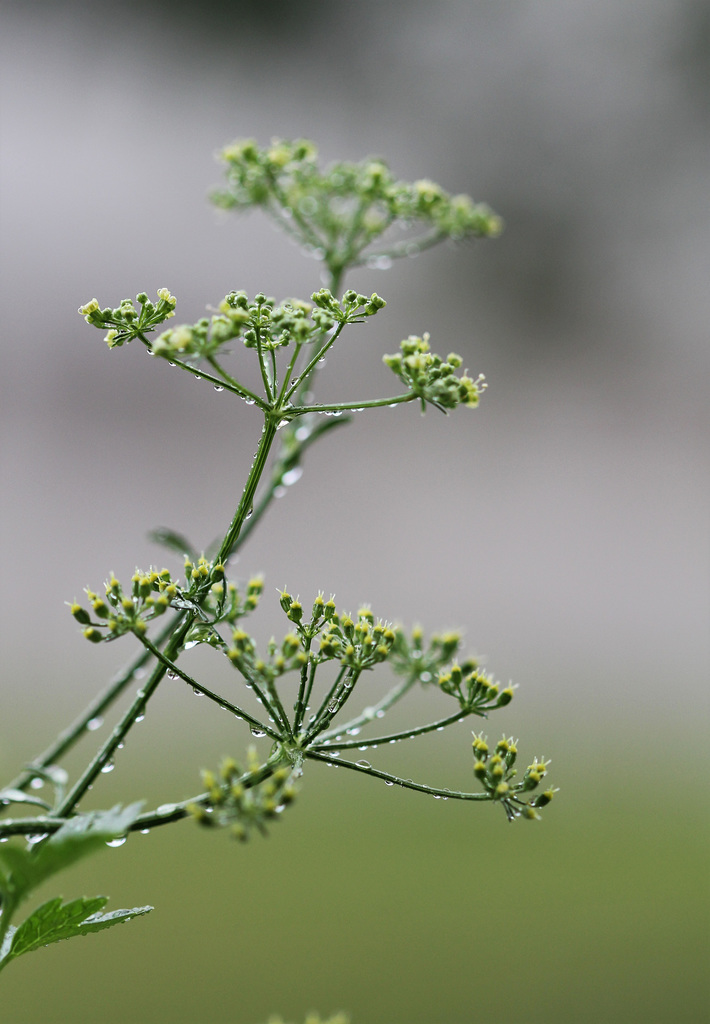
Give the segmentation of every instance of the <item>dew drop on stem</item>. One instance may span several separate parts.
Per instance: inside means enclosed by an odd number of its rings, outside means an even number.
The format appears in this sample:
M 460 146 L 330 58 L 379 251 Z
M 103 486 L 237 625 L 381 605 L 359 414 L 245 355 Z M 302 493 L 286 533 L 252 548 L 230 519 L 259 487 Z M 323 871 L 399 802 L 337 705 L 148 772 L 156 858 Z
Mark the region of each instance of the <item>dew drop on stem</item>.
M 115 766 L 114 762 L 108 760 L 100 769 L 101 773 L 106 774 L 111 772 L 114 770 Z
M 266 735 L 265 731 L 256 727 L 251 727 L 251 735 L 256 738 L 260 738 Z
M 214 391 L 219 392 L 225 391 L 224 390 L 224 386 L 215 384 L 213 387 Z
M 106 846 L 114 848 L 119 847 L 125 844 L 126 840 L 125 836 L 121 837 L 118 837 L 112 840 L 106 842 Z
M 93 718 L 88 721 L 86 727 L 88 731 L 96 731 L 102 726 L 103 722 L 103 718 L 99 716 Z

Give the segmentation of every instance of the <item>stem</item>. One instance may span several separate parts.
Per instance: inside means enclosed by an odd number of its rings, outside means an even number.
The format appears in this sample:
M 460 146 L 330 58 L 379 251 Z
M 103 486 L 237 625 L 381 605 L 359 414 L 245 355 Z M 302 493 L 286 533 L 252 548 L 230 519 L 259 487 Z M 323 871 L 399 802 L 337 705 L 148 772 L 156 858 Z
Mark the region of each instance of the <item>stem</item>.
M 256 489 L 266 464 L 270 450 L 277 432 L 277 423 L 273 415 L 266 414 L 264 426 L 255 457 L 250 470 L 242 496 L 232 521 L 218 552 L 215 561 L 224 564 L 228 560 L 234 549 L 243 525 L 253 507 L 253 502 Z
M 293 729 L 294 735 L 297 735 L 301 727 L 314 681 L 318 663 L 315 659 L 310 658 L 310 649 L 313 637 L 309 637 L 306 645 L 304 649 L 309 656 L 309 660 L 306 664 L 302 666 L 301 675 L 297 700 L 294 706 L 294 716 Z
M 397 733 L 375 738 L 349 740 L 337 743 L 339 749 L 371 747 L 395 742 L 445 728 L 475 712 L 469 709 L 465 709 L 445 718 L 426 725 L 417 727 Z M 316 751 L 323 750 L 324 745 L 320 743 L 309 748 Z
M 331 689 L 321 705 L 315 719 L 308 728 L 303 742 L 305 747 L 321 732 L 325 729 L 333 718 L 342 708 L 353 692 L 362 670 L 343 665 Z M 335 703 L 336 707 L 332 711 L 330 707 L 331 703 Z M 346 686 L 347 679 L 351 682 Z
M 372 722 L 377 716 L 377 712 L 387 710 L 403 697 L 418 680 L 418 674 L 412 678 L 406 679 L 395 687 L 377 703 L 355 718 L 335 729 L 325 733 L 321 737 L 321 744 L 327 739 L 336 739 L 355 728 L 359 728 Z
M 245 721 L 251 726 L 267 734 L 275 740 L 279 740 L 280 736 L 268 726 L 245 711 L 219 695 L 208 689 L 185 672 L 174 662 L 170 660 L 145 637 L 139 637 L 139 639 L 146 647 L 166 668 L 170 672 L 175 674 L 189 685 L 197 692 L 208 697 L 212 701 Z
M 35 768 L 45 768 L 57 762 L 60 757 L 71 749 L 85 733 L 89 722 L 100 715 L 115 702 L 134 678 L 136 673 L 150 658 L 149 652 L 145 651 L 135 658 L 111 681 L 106 689 L 96 697 L 70 726 L 58 735 L 55 741 L 41 754 L 36 757 L 6 788 L 24 789 L 33 778 Z M 156 644 L 162 643 L 172 632 L 177 621 L 183 613 L 179 611 L 165 626 L 156 639 Z M 0 808 L 0 813 L 4 812 L 4 808 Z
M 405 403 L 419 398 L 413 390 L 402 395 L 380 399 L 367 400 L 359 402 L 354 401 L 350 402 L 325 405 L 298 406 L 298 416 L 309 412 L 318 413 L 322 413 L 328 411 L 336 411 L 359 410 L 367 408 L 374 408 Z M 297 418 L 294 415 L 290 418 Z
M 304 757 L 361 772 L 407 789 L 446 798 L 471 801 L 488 801 L 493 798 L 486 792 L 470 793 L 432 787 L 425 784 L 414 783 L 411 779 L 403 779 L 397 776 L 369 767 L 352 762 L 346 761 L 311 750 L 306 750 Z
M 285 395 L 285 401 L 289 400 L 292 394 L 308 381 L 309 387 L 312 381 L 311 374 L 319 360 L 323 357 L 323 355 L 335 342 L 344 328 L 346 321 L 340 321 L 337 327 L 331 336 L 316 353 L 311 359 L 299 376 L 295 384 L 291 385 Z
M 193 624 L 196 616 L 194 612 L 187 612 L 174 631 L 163 653 L 153 646 L 151 653 L 159 653 L 160 659 L 145 686 L 139 690 L 134 700 L 115 727 L 110 735 L 56 810 L 56 815 L 61 816 L 70 814 L 106 764 L 110 761 L 113 755 L 135 722 L 136 718 L 143 713 L 148 702 L 162 680 L 167 670 L 164 661 L 171 661 L 180 649 L 183 641 Z
M 349 265 L 353 267 L 365 265 L 370 261 L 380 259 L 384 257 L 392 259 L 406 257 L 414 251 L 418 254 L 432 247 L 447 238 L 447 234 L 437 229 L 429 234 L 395 244 L 389 249 L 357 255 Z M 415 246 L 416 250 L 411 249 Z
M 214 356 L 208 356 L 207 361 L 219 373 L 219 379 L 214 378 L 200 369 L 198 374 L 203 378 L 215 382 L 217 386 L 223 386 L 228 390 L 238 395 L 239 397 L 248 399 L 259 405 L 265 411 L 268 407 L 262 398 L 255 393 L 251 391 L 234 378 L 222 367 Z M 177 365 L 189 370 L 192 367 L 177 360 L 172 360 Z

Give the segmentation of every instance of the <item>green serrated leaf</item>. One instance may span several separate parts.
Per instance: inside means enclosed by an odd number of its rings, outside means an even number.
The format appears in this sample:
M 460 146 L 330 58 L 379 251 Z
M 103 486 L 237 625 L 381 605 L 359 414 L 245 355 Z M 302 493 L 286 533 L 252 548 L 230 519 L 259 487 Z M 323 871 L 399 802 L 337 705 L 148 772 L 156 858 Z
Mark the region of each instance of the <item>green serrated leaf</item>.
M 114 911 L 103 915 L 98 912 L 106 905 L 107 897 L 81 898 L 62 905 L 62 898 L 54 898 L 41 905 L 18 927 L 14 930 L 4 944 L 4 955 L 0 961 L 0 969 L 20 955 L 61 940 L 102 930 L 116 924 L 147 913 L 154 908 L 149 906 Z
M 125 834 L 141 810 L 142 803 L 135 803 L 123 809 L 118 805 L 109 810 L 78 815 L 71 819 L 39 846 L 28 850 L 7 845 L 0 849 L 0 867 L 5 869 L 8 891 L 12 893 L 15 906 L 30 893 L 29 892 L 54 874 L 103 847 L 107 841 Z

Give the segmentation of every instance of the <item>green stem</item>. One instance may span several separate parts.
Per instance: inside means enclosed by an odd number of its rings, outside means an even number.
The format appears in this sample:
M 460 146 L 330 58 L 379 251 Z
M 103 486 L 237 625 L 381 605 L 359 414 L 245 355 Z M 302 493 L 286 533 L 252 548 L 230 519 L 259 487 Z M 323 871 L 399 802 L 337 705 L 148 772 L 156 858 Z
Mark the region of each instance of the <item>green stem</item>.
M 203 378 L 215 382 L 216 386 L 222 386 L 227 390 L 231 391 L 240 397 L 252 401 L 265 411 L 269 407 L 261 397 L 247 388 L 234 378 L 225 370 L 214 356 L 208 356 L 207 360 L 219 374 L 219 379 L 214 378 L 200 369 L 193 371 Z M 177 365 L 190 370 L 189 364 L 184 364 L 173 359 L 172 361 Z
M 228 560 L 234 549 L 243 525 L 253 508 L 253 503 L 256 489 L 267 462 L 270 450 L 277 432 L 277 423 L 273 415 L 267 414 L 265 418 L 264 426 L 255 457 L 251 467 L 243 493 L 232 521 L 218 552 L 215 561 L 224 564 Z
M 57 736 L 56 740 L 43 752 L 32 760 L 21 773 L 4 788 L 25 789 L 34 776 L 36 768 L 45 768 L 55 763 L 78 742 L 86 732 L 89 722 L 100 716 L 115 702 L 134 679 L 136 674 L 150 659 L 150 652 L 144 651 L 130 662 L 88 706 L 74 722 Z M 172 632 L 182 612 L 178 612 L 165 626 L 156 639 L 157 644 L 163 643 Z M 0 814 L 5 810 L 0 806 Z
M 360 739 L 342 741 L 336 740 L 338 749 L 372 747 L 395 742 L 445 728 L 450 725 L 474 713 L 471 709 L 465 709 L 445 718 L 426 725 L 417 727 L 397 733 L 374 738 Z M 310 749 L 318 751 L 324 750 L 324 743 L 314 744 Z
M 403 779 L 397 776 L 369 767 L 311 750 L 305 750 L 305 757 L 311 759 L 354 770 L 404 788 L 440 797 L 468 801 L 488 801 L 493 798 L 486 792 L 470 793 L 432 787 L 425 784 L 415 783 L 410 779 Z
M 416 254 L 425 251 L 444 240 L 449 236 L 445 233 L 437 229 L 429 234 L 398 243 L 387 249 L 377 252 L 369 252 L 365 254 L 360 254 L 349 264 L 353 267 L 365 265 L 371 261 L 384 258 L 396 259 L 408 256 L 414 251 L 411 247 L 416 246 Z
M 360 410 L 367 408 L 373 408 L 396 405 L 412 401 L 419 397 L 413 390 L 402 395 L 380 399 L 367 400 L 359 402 L 355 401 L 351 402 L 306 406 L 298 406 L 297 415 L 301 415 L 309 412 L 322 413 L 329 411 L 337 411 Z M 290 418 L 297 418 L 291 414 Z
M 74 785 L 56 809 L 56 816 L 64 816 L 70 814 L 105 766 L 111 759 L 138 717 L 144 713 L 147 704 L 162 680 L 167 670 L 164 660 L 172 661 L 179 651 L 185 637 L 194 623 L 195 612 L 187 612 L 173 633 L 161 656 L 148 681 L 137 693 L 132 703 L 112 731 L 110 735 Z M 154 645 L 151 653 L 158 652 Z
M 294 735 L 297 735 L 301 727 L 310 695 L 313 685 L 318 665 L 318 661 L 309 657 L 308 662 L 302 666 L 298 695 L 294 709 L 294 716 L 293 729 Z M 304 648 L 305 652 L 310 655 L 310 649 L 313 637 L 309 637 Z
M 206 696 L 212 701 L 245 721 L 251 726 L 267 734 L 276 741 L 280 739 L 279 734 L 263 723 L 236 705 L 210 690 L 190 676 L 179 667 L 176 662 L 170 660 L 145 637 L 137 637 L 145 646 L 166 668 L 168 672 L 173 673 L 191 686 L 194 691 Z
M 294 384 L 290 385 L 284 400 L 288 401 L 293 393 L 301 388 L 305 383 L 312 384 L 312 372 L 326 351 L 331 348 L 344 328 L 346 321 L 340 321 L 337 327 L 331 336 L 316 353 L 307 364 Z
M 376 719 L 379 711 L 385 712 L 404 696 L 418 680 L 418 673 L 413 678 L 409 678 L 391 689 L 380 701 L 355 718 L 334 729 L 321 735 L 321 744 L 327 739 L 335 739 L 346 734 L 355 728 L 360 728 L 369 724 Z

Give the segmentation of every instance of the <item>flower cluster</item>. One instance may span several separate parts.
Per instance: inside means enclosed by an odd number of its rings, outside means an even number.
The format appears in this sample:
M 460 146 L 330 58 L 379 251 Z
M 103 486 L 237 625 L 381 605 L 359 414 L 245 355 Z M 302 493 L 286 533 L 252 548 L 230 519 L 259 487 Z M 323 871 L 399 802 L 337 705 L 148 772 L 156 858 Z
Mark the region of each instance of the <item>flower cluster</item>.
M 445 412 L 461 404 L 471 407 L 477 406 L 482 392 L 486 387 L 484 375 L 480 375 L 474 380 L 465 373 L 460 378 L 455 372 L 462 364 L 461 356 L 451 352 L 445 360 L 430 351 L 429 335 L 425 333 L 423 337 L 411 336 L 400 343 L 401 353 L 383 356 L 383 362 L 422 400 L 422 409 L 427 401 Z
M 386 305 L 386 301 L 377 294 L 373 292 L 370 297 L 350 289 L 344 293 L 342 303 L 337 300 L 328 289 L 322 288 L 312 295 L 312 301 L 332 318 L 331 327 L 336 323 L 361 323 L 365 317 L 375 315 Z
M 179 595 L 179 589 L 173 582 L 168 568 L 157 571 L 152 567 L 147 573 L 137 570 L 132 577 L 130 592 L 126 593 L 113 572 L 105 585 L 104 598 L 87 587 L 86 592 L 93 614 L 100 621 L 95 621 L 88 610 L 76 602 L 70 604 L 71 613 L 78 622 L 84 626 L 83 635 L 91 642 L 97 643 L 103 640 L 112 640 L 130 631 L 142 637 L 147 631 L 148 622 L 163 614 Z
M 266 825 L 280 814 L 287 805 L 293 802 L 296 794 L 295 780 L 298 770 L 288 764 L 277 767 L 264 779 L 264 767 L 259 762 L 255 748 L 251 747 L 247 755 L 248 762 L 246 771 L 233 759 L 224 759 L 217 773 L 207 769 L 201 774 L 207 792 L 200 802 L 195 802 L 187 809 L 202 826 L 228 826 L 233 836 L 242 841 L 247 841 L 251 829 L 256 828 L 262 835 L 267 833 Z
M 538 811 L 552 800 L 556 789 L 550 788 L 526 800 L 523 795 L 533 793 L 539 786 L 546 774 L 549 761 L 535 758 L 525 770 L 522 780 L 516 784 L 511 781 L 518 775 L 514 767 L 517 757 L 517 746 L 512 737 L 500 739 L 490 757 L 486 737 L 473 733 L 474 774 L 493 801 L 501 803 L 509 820 L 521 817 L 534 820 L 540 818 Z
M 213 358 L 224 344 L 239 337 L 247 348 L 271 351 L 294 344 L 303 345 L 319 339 L 337 323 L 357 323 L 385 306 L 385 300 L 374 293 L 369 297 L 350 291 L 346 292 L 342 304 L 326 289 L 321 289 L 312 296 L 312 303 L 296 299 L 286 299 L 277 305 L 275 299 L 259 292 L 251 302 L 244 291 L 231 291 L 221 302 L 217 313 L 192 325 L 182 324 L 167 330 L 157 337 L 150 347 L 153 353 L 167 358 L 186 357 L 195 360 Z
M 268 662 L 257 656 L 255 641 L 247 632 L 241 629 L 235 629 L 232 636 L 232 645 L 226 649 L 227 657 L 248 681 L 263 682 L 271 692 L 275 680 L 287 672 L 301 669 L 308 661 L 308 656 L 302 648 L 300 638 L 292 633 L 287 634 L 279 645 L 273 637 L 268 644 Z
M 360 671 L 373 668 L 377 664 L 387 660 L 395 640 L 395 632 L 390 625 L 380 620 L 375 622 L 372 612 L 367 608 L 361 608 L 355 617 L 336 614 L 329 620 L 327 627 L 322 633 L 319 640 L 319 660 L 337 660 L 344 666 Z
M 438 678 L 438 684 L 442 692 L 457 698 L 462 708 L 484 717 L 488 711 L 505 706 L 513 699 L 513 687 L 509 686 L 502 689 L 492 676 L 480 669 L 474 660 L 469 660 L 460 665 L 455 663 L 446 671 L 441 673 Z
M 260 206 L 277 219 L 282 227 L 315 255 L 334 267 L 361 262 L 359 255 L 392 225 L 424 228 L 428 233 L 425 238 L 495 237 L 502 229 L 501 219 L 484 204 L 476 204 L 466 195 L 452 196 L 434 182 L 424 179 L 409 183 L 397 180 L 382 158 L 369 157 L 357 163 L 338 162 L 321 171 L 317 163 L 317 151 L 312 142 L 273 140 L 271 146 L 261 149 L 254 140 L 242 140 L 225 147 L 220 155 L 226 166 L 227 188 L 212 193 L 213 203 L 227 209 Z M 420 250 L 416 240 L 411 240 L 390 255 L 413 254 Z
M 434 634 L 430 637 L 428 645 L 425 645 L 423 629 L 416 625 L 408 638 L 402 629 L 397 628 L 390 663 L 396 673 L 417 680 L 425 685 L 433 682 L 440 670 L 448 664 L 461 645 L 461 635 L 454 631 L 438 634 Z
M 104 339 L 110 348 L 117 347 L 155 329 L 157 325 L 174 316 L 176 300 L 166 287 L 157 291 L 158 299 L 157 305 L 150 301 L 146 293 L 140 293 L 135 297 L 141 308 L 139 313 L 130 299 L 125 299 L 114 309 L 109 308 L 101 309 L 97 299 L 93 299 L 79 308 L 78 312 L 85 318 L 86 322 L 100 329 L 108 329 Z

